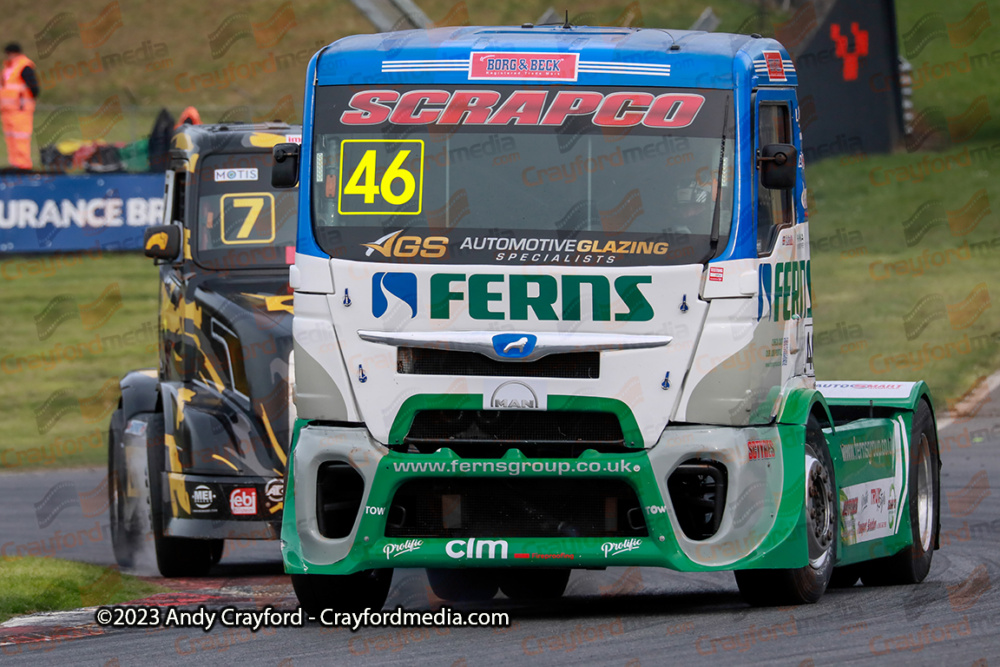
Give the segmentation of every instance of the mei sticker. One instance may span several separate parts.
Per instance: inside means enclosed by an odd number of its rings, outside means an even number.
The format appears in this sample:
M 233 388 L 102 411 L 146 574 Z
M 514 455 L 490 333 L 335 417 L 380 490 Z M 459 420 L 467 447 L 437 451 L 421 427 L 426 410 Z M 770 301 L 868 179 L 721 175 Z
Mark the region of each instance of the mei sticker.
M 254 168 L 237 168 L 235 169 L 218 169 L 214 170 L 214 182 L 245 181 L 258 181 L 258 169 Z

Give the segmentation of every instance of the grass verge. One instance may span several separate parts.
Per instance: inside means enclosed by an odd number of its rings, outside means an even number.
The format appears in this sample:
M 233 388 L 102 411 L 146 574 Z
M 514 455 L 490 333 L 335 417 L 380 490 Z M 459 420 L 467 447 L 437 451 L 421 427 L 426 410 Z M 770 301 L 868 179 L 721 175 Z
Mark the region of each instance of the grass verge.
M 118 379 L 131 369 L 157 366 L 157 294 L 159 278 L 152 261 L 138 254 L 111 253 L 85 254 L 18 257 L 0 259 L 0 403 L 4 404 L 5 425 L 0 437 L 0 469 L 97 464 L 106 460 L 106 427 L 118 397 Z
M 31 557 L 0 558 L 0 623 L 14 616 L 40 612 L 66 610 L 82 607 L 115 604 L 138 599 L 169 590 L 122 573 L 116 569 L 46 557 Z

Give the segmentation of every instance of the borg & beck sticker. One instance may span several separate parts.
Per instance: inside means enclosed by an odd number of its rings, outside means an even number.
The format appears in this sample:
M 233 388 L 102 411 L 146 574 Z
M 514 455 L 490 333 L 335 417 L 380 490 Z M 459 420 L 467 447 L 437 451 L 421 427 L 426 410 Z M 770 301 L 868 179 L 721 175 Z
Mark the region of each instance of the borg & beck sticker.
M 470 61 L 469 79 L 538 79 L 548 81 L 576 81 L 579 54 L 486 52 L 472 54 Z

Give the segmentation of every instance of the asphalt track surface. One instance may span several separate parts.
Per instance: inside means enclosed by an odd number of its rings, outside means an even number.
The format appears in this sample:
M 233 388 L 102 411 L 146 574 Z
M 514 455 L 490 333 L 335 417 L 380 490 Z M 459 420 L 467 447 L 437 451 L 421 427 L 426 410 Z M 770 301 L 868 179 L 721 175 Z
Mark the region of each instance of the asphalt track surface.
M 380 664 L 493 665 L 510 660 L 517 664 L 608 664 L 612 665 L 707 664 L 830 665 L 846 663 L 932 665 L 985 667 L 1000 660 L 1000 492 L 993 494 L 991 484 L 1000 481 L 1000 391 L 994 386 L 968 412 L 942 425 L 942 548 L 935 553 L 930 576 L 918 586 L 829 590 L 818 604 L 787 608 L 752 609 L 740 600 L 732 573 L 685 574 L 652 568 L 610 568 L 605 571 L 575 571 L 563 599 L 530 606 L 498 596 L 490 602 L 454 606 L 459 610 L 509 611 L 512 625 L 505 628 L 364 628 L 356 632 L 309 623 L 304 627 L 251 631 L 217 626 L 209 633 L 188 628 L 106 629 L 93 624 L 93 611 L 27 618 L 0 626 L 0 664 L 64 665 L 249 664 L 285 665 L 334 664 Z M 0 474 L 0 546 L 5 556 L 44 540 L 61 545 L 55 556 L 106 565 L 113 564 L 105 512 L 90 493 L 101 485 L 103 469 Z M 179 591 L 154 600 L 191 609 L 201 601 L 211 607 L 296 609 L 296 601 L 288 580 L 282 573 L 276 543 L 228 543 L 223 559 L 207 579 L 165 582 Z M 386 607 L 433 611 L 443 604 L 429 593 L 424 570 L 397 570 Z M 61 481 L 65 508 L 42 515 L 35 506 Z M 72 503 L 66 482 L 72 483 L 80 499 Z

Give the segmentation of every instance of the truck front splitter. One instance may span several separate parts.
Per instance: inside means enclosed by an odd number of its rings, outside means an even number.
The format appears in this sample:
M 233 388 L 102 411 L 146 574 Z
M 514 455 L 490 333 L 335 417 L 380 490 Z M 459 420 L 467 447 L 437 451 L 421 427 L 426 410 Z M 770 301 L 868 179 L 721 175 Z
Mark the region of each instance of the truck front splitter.
M 428 454 L 396 453 L 373 441 L 366 429 L 300 423 L 293 444 L 281 537 L 286 573 L 341 574 L 380 568 L 557 567 L 657 566 L 682 571 L 801 567 L 808 562 L 803 501 L 805 494 L 801 427 L 780 425 L 756 428 L 671 427 L 654 447 L 632 453 L 601 453 L 591 450 L 574 459 L 529 458 L 514 448 L 498 459 L 461 458 L 449 448 Z M 722 496 L 718 511 L 706 521 L 692 520 L 692 515 L 707 515 L 702 502 L 691 504 L 691 489 L 703 478 L 712 477 L 701 500 Z M 508 517 L 489 524 L 476 509 L 492 497 L 494 513 Z M 409 485 L 419 485 L 419 491 L 407 496 Z M 323 489 L 356 489 L 352 498 L 348 492 Z M 417 505 L 407 504 L 410 497 L 422 499 Z M 522 498 L 520 506 L 507 497 Z M 698 476 L 710 467 L 715 473 Z

